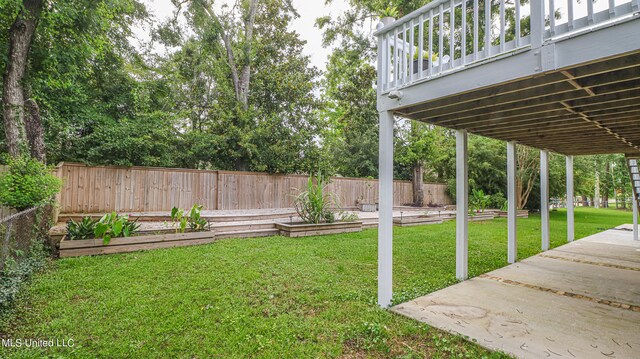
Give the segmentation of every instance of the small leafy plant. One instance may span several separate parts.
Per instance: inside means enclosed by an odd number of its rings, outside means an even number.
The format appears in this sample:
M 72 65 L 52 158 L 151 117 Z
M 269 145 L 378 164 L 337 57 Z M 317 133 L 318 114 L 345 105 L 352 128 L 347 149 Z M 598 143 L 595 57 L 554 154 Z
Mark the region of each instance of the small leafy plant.
M 492 195 L 491 194 L 491 199 L 489 205 L 492 208 L 496 208 L 502 210 L 504 209 L 502 208 L 506 208 L 507 202 L 506 198 L 502 192 L 499 192 Z
M 208 221 L 204 218 L 202 218 L 201 213 L 203 206 L 196 204 L 187 212 L 183 208 L 173 207 L 171 213 L 171 218 L 174 225 L 177 224 L 176 231 L 180 233 L 185 233 L 187 226 L 188 226 L 190 230 L 194 232 L 207 231 L 209 226 Z
M 305 223 L 313 224 L 326 223 L 332 223 L 336 221 L 335 214 L 329 209 L 333 205 L 337 206 L 337 202 L 334 195 L 326 191 L 329 179 L 327 176 L 323 176 L 321 172 L 316 175 L 311 175 L 308 180 L 307 186 L 307 190 L 302 192 L 296 196 L 293 203 L 297 213 Z
M 359 220 L 359 216 L 356 213 L 352 212 L 347 212 L 341 211 L 339 214 L 339 220 L 343 222 L 353 222 Z
M 77 221 L 71 220 L 67 222 L 67 236 L 69 240 L 82 240 L 95 238 L 95 229 L 98 223 L 98 220 L 95 220 L 88 216 L 85 216 L 81 221 Z
M 112 212 L 103 216 L 96 225 L 94 232 L 95 238 L 102 238 L 105 245 L 109 243 L 112 238 L 124 237 L 128 237 L 134 234 L 139 228 L 137 221 L 130 221 L 127 215 L 120 216 L 116 212 Z
M 483 190 L 473 190 L 470 200 L 470 209 L 484 213 L 484 211 L 487 207 L 491 199 L 491 195 L 486 195 Z
M 61 187 L 61 180 L 55 176 L 49 173 L 48 167 L 39 161 L 28 156 L 20 157 L 7 157 L 8 171 L 0 176 L 0 204 L 4 206 L 14 208 L 20 211 L 33 207 L 51 202 L 55 194 L 58 193 Z
M 393 18 L 397 18 L 399 16 L 399 12 L 397 8 L 398 7 L 392 6 L 391 5 L 386 8 L 380 11 L 379 16 L 381 18 L 389 17 Z

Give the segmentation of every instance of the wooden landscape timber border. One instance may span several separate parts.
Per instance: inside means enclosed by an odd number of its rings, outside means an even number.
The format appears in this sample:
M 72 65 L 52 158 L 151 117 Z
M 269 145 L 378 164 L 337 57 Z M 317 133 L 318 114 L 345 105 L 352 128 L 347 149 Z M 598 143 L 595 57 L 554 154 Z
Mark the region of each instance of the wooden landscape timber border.
M 120 213 L 139 212 L 169 211 L 173 206 L 188 208 L 195 204 L 202 204 L 206 210 L 278 209 L 292 207 L 293 196 L 306 187 L 308 177 L 304 175 L 290 175 L 244 172 L 220 171 L 143 167 L 92 166 L 74 163 L 61 163 L 58 167 L 58 174 L 63 180 L 63 188 L 58 197 L 61 213 L 102 213 L 116 211 Z M 356 209 L 359 203 L 376 203 L 378 199 L 378 181 L 373 179 L 333 177 L 328 190 L 337 195 L 343 209 Z M 448 204 L 453 203 L 447 194 L 445 184 L 425 183 L 425 203 Z M 413 202 L 413 189 L 410 181 L 394 181 L 394 200 L 396 206 Z
M 132 252 L 134 251 L 187 246 L 210 243 L 216 241 L 215 232 L 194 232 L 192 233 L 167 234 L 135 236 L 124 238 L 117 238 L 111 239 L 110 244 L 104 245 L 102 239 L 74 240 L 62 240 L 59 245 L 59 254 L 61 258 L 70 257 L 92 255 L 110 254 Z
M 345 222 L 323 223 L 317 224 L 295 223 L 291 224 L 283 223 L 276 223 L 275 226 L 280 231 L 280 235 L 287 237 L 302 237 L 320 235 L 345 233 L 358 232 L 362 231 L 363 226 L 363 222 L 359 221 L 355 221 L 351 222 Z
M 492 220 L 496 218 L 496 216 L 492 213 L 479 213 L 472 216 L 469 216 L 469 221 L 483 221 Z
M 445 218 L 434 215 L 427 215 L 429 216 L 406 217 L 398 218 L 394 218 L 393 222 L 395 226 L 404 227 L 409 226 L 413 226 L 435 224 L 442 224 Z
M 497 217 L 495 218 L 507 218 L 508 214 L 507 211 L 495 211 L 491 212 Z M 529 216 L 529 211 L 527 210 L 518 210 L 517 213 L 517 217 L 520 218 L 528 218 Z

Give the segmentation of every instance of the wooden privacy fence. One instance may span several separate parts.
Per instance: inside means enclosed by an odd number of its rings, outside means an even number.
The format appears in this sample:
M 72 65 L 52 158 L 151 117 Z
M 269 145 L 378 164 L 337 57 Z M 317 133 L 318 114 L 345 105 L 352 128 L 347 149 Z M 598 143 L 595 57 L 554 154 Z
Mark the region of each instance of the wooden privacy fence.
M 142 167 L 89 166 L 73 163 L 61 163 L 58 173 L 63 180 L 63 188 L 59 198 L 61 213 L 96 213 L 112 211 L 123 212 L 140 212 L 169 211 L 173 206 L 189 208 L 194 204 L 201 204 L 208 210 L 265 209 L 288 208 L 292 207 L 293 196 L 306 188 L 307 176 L 299 175 L 287 175 L 245 172 L 196 170 Z M 328 189 L 339 198 L 342 208 L 356 208 L 358 203 L 376 203 L 378 198 L 378 180 L 364 179 L 333 177 Z M 425 203 L 440 204 L 450 204 L 451 200 L 446 193 L 446 185 L 425 183 Z M 394 181 L 394 205 L 404 205 L 412 202 L 412 187 L 410 181 Z

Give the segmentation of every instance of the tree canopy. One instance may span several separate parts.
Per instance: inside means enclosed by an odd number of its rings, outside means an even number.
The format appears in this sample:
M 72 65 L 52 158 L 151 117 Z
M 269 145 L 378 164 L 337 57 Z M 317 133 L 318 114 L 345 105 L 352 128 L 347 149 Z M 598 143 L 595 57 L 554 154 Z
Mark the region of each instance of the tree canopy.
M 20 104 L 22 113 L 6 111 L 0 152 L 11 152 L 16 146 L 5 139 L 17 139 L 35 148 L 37 143 L 15 130 L 28 127 L 35 107 L 36 130 L 40 120 L 47 162 L 71 161 L 92 164 L 131 165 L 262 171 L 274 173 L 307 173 L 317 171 L 334 175 L 377 178 L 378 174 L 378 112 L 376 108 L 376 42 L 372 34 L 380 11 L 390 4 L 381 0 L 349 0 L 349 9 L 338 16 L 317 18 L 316 28 L 323 33 L 324 46 L 333 46 L 324 72 L 315 67 L 304 50 L 305 41 L 290 25 L 299 15 L 291 0 L 235 0 L 222 3 L 211 0 L 173 1 L 173 16 L 163 21 L 154 17 L 141 0 L 0 0 L 0 71 L 6 78 L 20 78 L 21 91 L 2 88 L 4 109 Z M 395 129 L 395 178 L 448 183 L 451 195 L 455 195 L 455 138 L 451 130 L 397 118 Z M 611 196 L 623 202 L 630 192 L 628 175 L 621 155 L 580 156 L 575 159 L 576 194 L 587 198 Z M 506 190 L 506 145 L 500 141 L 471 135 L 469 139 L 469 166 L 470 188 L 493 195 L 497 203 Z M 520 146 L 518 171 L 519 205 L 533 208 L 539 205 L 539 151 Z M 17 22 L 33 20 L 33 38 L 23 40 L 24 73 L 9 73 L 18 48 L 11 32 Z M 564 197 L 564 156 L 551 155 L 551 196 Z M 402 16 L 420 7 L 429 1 L 401 0 L 393 2 Z M 136 46 L 134 29 L 148 28 L 150 37 Z

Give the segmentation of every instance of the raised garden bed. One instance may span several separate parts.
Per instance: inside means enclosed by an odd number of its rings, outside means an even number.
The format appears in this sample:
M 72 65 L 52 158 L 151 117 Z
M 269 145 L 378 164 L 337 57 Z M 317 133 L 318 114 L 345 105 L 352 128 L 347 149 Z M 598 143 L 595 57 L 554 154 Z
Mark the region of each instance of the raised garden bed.
M 422 225 L 435 224 L 439 224 L 443 223 L 444 218 L 435 216 L 416 216 L 406 217 L 399 218 L 394 218 L 393 222 L 395 226 L 399 226 L 401 227 Z
M 135 236 L 124 238 L 112 238 L 109 244 L 105 245 L 102 239 L 74 240 L 67 240 L 65 237 L 59 244 L 59 254 L 61 258 L 68 257 L 121 253 L 153 249 L 195 245 L 210 243 L 216 240 L 214 232 L 205 232 L 179 233 Z
M 529 211 L 527 210 L 518 210 L 517 213 L 517 217 L 520 218 L 528 218 L 529 214 Z M 507 218 L 508 216 L 508 212 L 506 211 L 495 211 L 493 212 L 497 218 Z
M 340 222 L 316 224 L 298 223 L 276 223 L 275 225 L 282 236 L 291 237 L 301 237 L 319 235 L 344 233 L 359 232 L 362 230 L 363 222 L 359 221 L 354 221 L 352 222 Z
M 469 221 L 482 221 L 493 220 L 495 217 L 496 216 L 492 213 L 486 212 L 484 213 L 478 213 L 469 216 Z
M 363 212 L 375 212 L 379 209 L 378 208 L 377 204 L 373 203 L 361 203 L 360 205 L 359 203 L 360 211 Z

